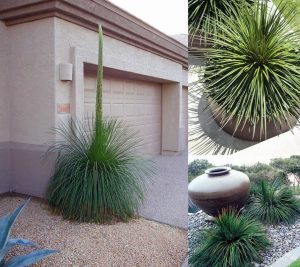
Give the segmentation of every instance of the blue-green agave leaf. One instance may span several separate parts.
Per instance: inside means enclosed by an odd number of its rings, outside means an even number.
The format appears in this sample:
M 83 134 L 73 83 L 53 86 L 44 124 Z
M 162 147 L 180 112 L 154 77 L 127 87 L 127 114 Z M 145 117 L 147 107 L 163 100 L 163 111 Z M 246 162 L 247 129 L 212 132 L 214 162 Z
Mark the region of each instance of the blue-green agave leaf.
M 6 245 L 11 247 L 17 245 L 27 246 L 31 246 L 35 247 L 38 245 L 34 242 L 33 242 L 30 240 L 19 238 L 15 238 L 17 239 L 9 239 L 7 243 L 8 244 Z
M 0 260 L 1 262 L 3 258 L 5 254 L 4 255 L 6 249 L 5 248 L 7 244 L 11 229 L 19 215 L 24 208 L 28 203 L 31 200 L 29 199 L 28 199 L 16 209 L 15 210 L 15 211 L 5 216 L 0 219 Z
M 37 245 L 37 244 L 29 240 L 20 238 L 16 238 L 18 239 L 9 239 L 5 247 L 0 252 L 0 257 L 2 257 L 2 261 L 7 252 L 13 247 L 17 245 L 25 246 L 29 246 L 36 247 Z M 0 267 L 2 266 L 0 262 Z
M 37 262 L 51 255 L 52 254 L 59 252 L 56 250 L 42 249 L 44 250 L 38 250 L 31 253 L 27 255 L 24 255 L 16 256 L 12 258 L 5 263 L 3 267 L 21 267 L 28 266 Z

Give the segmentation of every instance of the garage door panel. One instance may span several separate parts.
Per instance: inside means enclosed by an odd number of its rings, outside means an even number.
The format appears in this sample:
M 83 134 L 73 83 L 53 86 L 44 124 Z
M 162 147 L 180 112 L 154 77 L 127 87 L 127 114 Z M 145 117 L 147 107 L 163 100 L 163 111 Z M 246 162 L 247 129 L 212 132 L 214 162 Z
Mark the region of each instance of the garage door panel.
M 121 79 L 114 77 L 104 77 L 103 87 L 103 112 L 105 117 L 121 118 L 132 129 L 139 132 L 139 134 L 143 139 L 143 144 L 142 149 L 144 153 L 153 154 L 160 154 L 161 148 L 161 84 L 148 82 L 125 79 Z M 85 76 L 85 112 L 88 117 L 91 117 L 95 112 L 96 88 L 96 76 L 91 76 L 90 74 Z

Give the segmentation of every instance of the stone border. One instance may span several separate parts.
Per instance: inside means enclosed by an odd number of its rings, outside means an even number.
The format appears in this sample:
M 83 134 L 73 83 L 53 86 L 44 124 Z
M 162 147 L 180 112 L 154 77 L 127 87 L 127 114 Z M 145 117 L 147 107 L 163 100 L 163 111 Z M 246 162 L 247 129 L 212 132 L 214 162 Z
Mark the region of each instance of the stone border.
M 300 247 L 297 248 L 285 254 L 284 255 L 284 256 L 279 259 L 274 263 L 269 266 L 270 267 L 287 267 L 292 263 L 298 259 L 300 258 Z

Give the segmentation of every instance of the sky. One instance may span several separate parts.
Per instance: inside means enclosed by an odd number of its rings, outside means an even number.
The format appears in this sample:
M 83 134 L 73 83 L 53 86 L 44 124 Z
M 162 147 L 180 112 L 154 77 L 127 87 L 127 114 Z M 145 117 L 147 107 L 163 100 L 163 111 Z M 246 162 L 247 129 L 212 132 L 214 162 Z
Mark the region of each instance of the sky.
M 252 165 L 258 162 L 265 163 L 269 163 L 271 159 L 278 158 L 288 158 L 293 155 L 299 155 L 300 147 L 300 127 L 295 127 L 292 132 L 290 131 L 257 144 L 249 147 L 233 154 L 224 156 L 218 155 L 206 155 L 200 156 L 189 154 L 189 162 L 190 162 L 196 159 L 205 159 L 213 164 L 218 166 L 227 164 L 244 165 Z
M 154 27 L 168 35 L 181 34 L 187 34 L 188 30 L 188 0 L 108 0 L 111 2 L 135 16 Z

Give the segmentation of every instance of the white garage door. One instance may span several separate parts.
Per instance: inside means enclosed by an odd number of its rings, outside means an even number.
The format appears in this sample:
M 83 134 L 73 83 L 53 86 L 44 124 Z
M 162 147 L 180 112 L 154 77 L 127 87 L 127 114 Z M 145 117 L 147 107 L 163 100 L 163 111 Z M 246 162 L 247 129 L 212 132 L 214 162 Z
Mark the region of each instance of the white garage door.
M 162 86 L 158 83 L 147 82 L 113 77 L 105 77 L 103 85 L 104 86 L 103 95 L 103 108 L 104 116 L 109 116 L 119 118 L 125 121 L 130 126 L 139 131 L 139 135 L 143 138 L 144 144 L 142 149 L 144 153 L 154 155 L 160 154 L 161 150 L 161 90 Z M 90 117 L 94 114 L 95 110 L 96 86 L 96 76 L 94 75 L 85 74 L 85 93 L 84 97 L 85 101 L 85 114 Z

